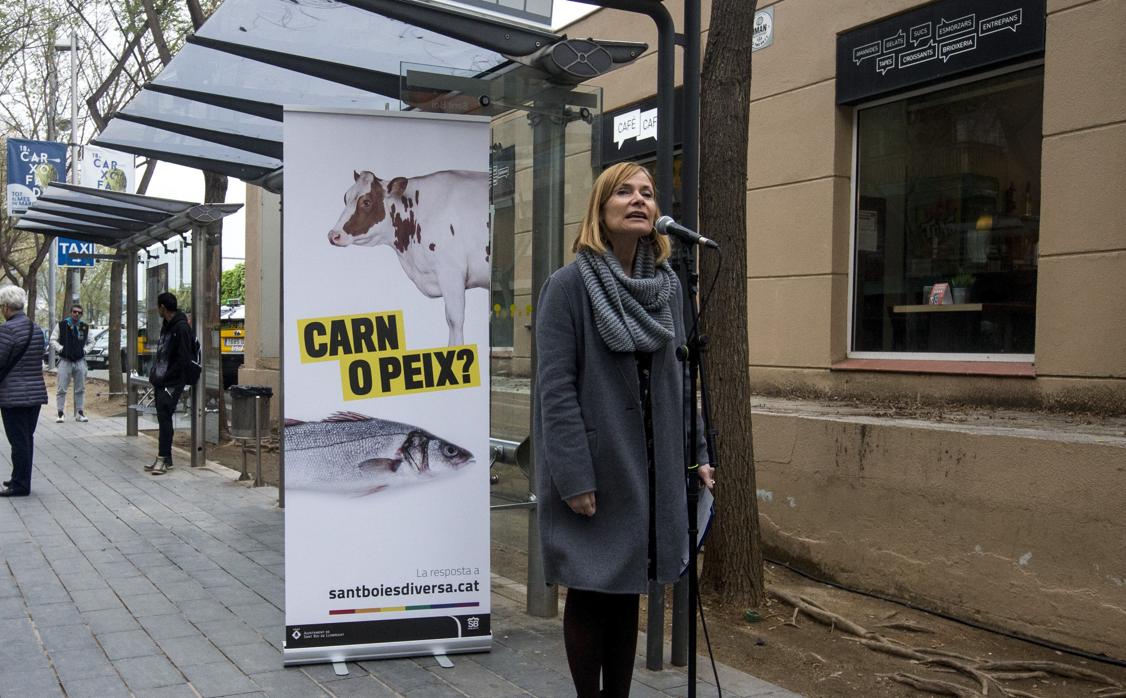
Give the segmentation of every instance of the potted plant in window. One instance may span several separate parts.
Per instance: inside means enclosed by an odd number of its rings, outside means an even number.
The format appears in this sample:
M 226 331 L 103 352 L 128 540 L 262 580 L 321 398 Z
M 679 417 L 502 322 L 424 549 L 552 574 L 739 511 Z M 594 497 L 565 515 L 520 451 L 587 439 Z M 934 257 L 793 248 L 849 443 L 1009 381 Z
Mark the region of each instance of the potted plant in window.
M 967 302 L 970 287 L 974 284 L 974 274 L 963 272 L 952 277 L 951 281 L 953 300 L 955 304 L 961 304 Z

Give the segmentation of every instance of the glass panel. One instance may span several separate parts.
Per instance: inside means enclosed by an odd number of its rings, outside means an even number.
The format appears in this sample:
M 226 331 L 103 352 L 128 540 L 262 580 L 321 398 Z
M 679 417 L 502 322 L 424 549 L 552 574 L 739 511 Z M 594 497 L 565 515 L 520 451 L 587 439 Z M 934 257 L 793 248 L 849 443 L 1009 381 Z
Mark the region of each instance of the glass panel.
M 466 69 L 481 73 L 506 61 L 500 54 L 383 16 L 347 5 L 326 0 L 227 0 L 215 11 L 199 32 L 200 36 L 382 71 L 395 75 L 403 61 Z
M 281 161 L 271 158 L 186 136 L 120 119 L 113 119 L 99 137 L 99 140 L 120 146 L 146 148 L 172 153 L 242 164 L 272 170 L 281 167 Z
M 282 142 L 282 123 L 259 117 L 169 95 L 148 91 L 141 91 L 130 103 L 125 113 L 138 116 L 144 116 L 169 122 Z
M 533 326 L 533 257 L 549 258 L 546 240 L 552 237 L 560 243 L 557 251 L 566 261 L 593 182 L 592 125 L 601 108 L 601 89 L 583 86 L 567 87 L 550 84 L 540 72 L 520 67 L 482 78 L 446 68 L 404 63 L 401 68 L 403 101 L 424 112 L 493 114 L 491 129 L 491 256 L 490 323 L 491 437 L 517 443 L 527 439 L 530 428 L 531 341 Z M 494 571 L 515 581 L 527 579 L 528 508 L 494 510 L 491 518 Z M 493 464 L 492 505 L 526 501 L 532 489 L 526 469 L 511 463 Z M 533 162 L 554 172 L 557 179 L 545 178 L 533 192 Z M 539 128 L 541 152 L 536 153 L 535 134 Z M 559 215 L 543 215 L 547 209 Z
M 1034 345 L 1040 190 L 1043 69 L 1038 67 L 858 111 L 858 156 L 854 291 L 853 350 L 993 354 L 1032 354 Z

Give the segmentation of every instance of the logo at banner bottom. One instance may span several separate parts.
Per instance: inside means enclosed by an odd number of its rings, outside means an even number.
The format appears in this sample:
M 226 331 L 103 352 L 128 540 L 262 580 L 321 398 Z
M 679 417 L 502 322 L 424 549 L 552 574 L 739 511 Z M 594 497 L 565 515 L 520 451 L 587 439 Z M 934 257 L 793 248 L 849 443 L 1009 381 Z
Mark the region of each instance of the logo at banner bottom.
M 375 644 L 466 637 L 490 636 L 491 632 L 490 614 L 471 614 L 466 615 L 322 624 L 287 626 L 283 646 L 287 650 L 339 645 Z

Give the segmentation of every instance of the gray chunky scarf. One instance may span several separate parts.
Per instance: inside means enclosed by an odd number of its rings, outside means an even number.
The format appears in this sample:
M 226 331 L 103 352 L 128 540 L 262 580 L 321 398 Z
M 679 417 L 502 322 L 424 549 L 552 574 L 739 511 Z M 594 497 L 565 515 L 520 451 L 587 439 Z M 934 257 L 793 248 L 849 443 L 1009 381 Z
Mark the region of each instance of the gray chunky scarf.
M 656 266 L 653 248 L 646 240 L 638 244 L 634 262 L 633 277 L 627 276 L 615 255 L 610 250 L 600 255 L 584 248 L 577 253 L 576 262 L 591 302 L 596 328 L 610 349 L 617 352 L 654 351 L 668 342 L 674 335 L 671 301 L 675 276 L 667 262 Z

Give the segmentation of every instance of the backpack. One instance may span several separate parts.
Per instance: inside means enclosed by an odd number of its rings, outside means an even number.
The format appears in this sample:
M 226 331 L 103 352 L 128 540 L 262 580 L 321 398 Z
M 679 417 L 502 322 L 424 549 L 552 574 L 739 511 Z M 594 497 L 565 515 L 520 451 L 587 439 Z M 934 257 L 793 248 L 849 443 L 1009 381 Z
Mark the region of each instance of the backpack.
M 185 370 L 185 374 L 183 378 L 185 385 L 195 385 L 199 379 L 202 371 L 202 359 L 201 346 L 198 338 L 193 337 L 192 342 L 192 354 Z

